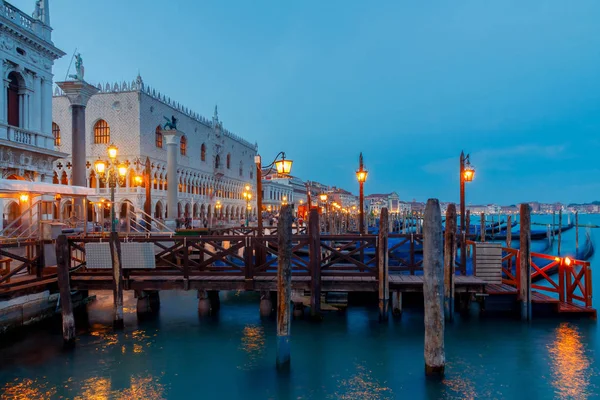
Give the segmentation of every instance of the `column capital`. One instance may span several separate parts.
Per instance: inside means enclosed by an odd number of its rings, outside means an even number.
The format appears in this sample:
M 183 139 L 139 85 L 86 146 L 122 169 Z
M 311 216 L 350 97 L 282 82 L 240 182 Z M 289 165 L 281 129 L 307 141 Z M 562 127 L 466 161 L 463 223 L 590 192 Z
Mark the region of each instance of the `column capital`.
M 98 92 L 98 89 L 84 81 L 64 81 L 62 82 L 58 82 L 56 83 L 63 91 L 67 97 L 70 101 L 71 105 L 77 105 L 85 107 L 90 97 Z
M 166 129 L 161 129 L 161 132 L 164 138 L 166 139 L 167 145 L 172 144 L 179 144 L 179 138 L 185 135 L 184 134 L 184 133 L 178 130 L 174 129 L 164 130 Z

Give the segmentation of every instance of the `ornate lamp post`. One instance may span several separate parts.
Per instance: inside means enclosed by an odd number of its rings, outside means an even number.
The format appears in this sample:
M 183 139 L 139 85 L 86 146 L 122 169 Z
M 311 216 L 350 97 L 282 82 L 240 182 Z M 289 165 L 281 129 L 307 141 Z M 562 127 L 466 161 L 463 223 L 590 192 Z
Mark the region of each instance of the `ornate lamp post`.
M 250 226 L 249 225 L 249 210 L 251 210 L 251 207 L 250 202 L 252 198 L 252 194 L 250 185 L 246 185 L 245 187 L 245 191 L 243 192 L 243 196 L 246 201 L 246 227 Z
M 111 215 L 111 232 L 116 232 L 115 210 L 114 199 L 114 195 L 117 181 L 121 187 L 125 184 L 125 177 L 127 173 L 127 166 L 123 163 L 118 162 L 116 158 L 117 157 L 118 149 L 113 143 L 107 149 L 109 160 L 105 162 L 99 158 L 95 163 L 94 167 L 101 181 L 108 183 L 110 189 Z
M 262 161 L 260 155 L 256 155 L 255 158 L 257 183 L 256 186 L 257 196 L 258 224 L 258 234 L 262 235 L 263 230 L 262 209 Z M 293 161 L 285 158 L 286 157 L 285 152 L 278 153 L 273 162 L 263 168 L 268 169 L 267 175 L 275 168 L 278 174 L 288 176 L 291 172 Z
M 363 158 L 362 151 L 359 157 L 359 168 L 356 172 L 357 179 L 359 183 L 359 234 L 365 234 L 364 219 L 364 184 L 367 179 L 368 171 L 364 169 Z
M 465 200 L 465 183 L 473 180 L 475 173 L 474 169 L 470 163 L 470 156 L 468 153 L 465 157 L 464 150 L 460 156 L 460 232 L 462 236 L 461 241 L 461 267 L 464 272 L 466 269 L 466 236 L 468 227 L 465 226 L 466 205 Z

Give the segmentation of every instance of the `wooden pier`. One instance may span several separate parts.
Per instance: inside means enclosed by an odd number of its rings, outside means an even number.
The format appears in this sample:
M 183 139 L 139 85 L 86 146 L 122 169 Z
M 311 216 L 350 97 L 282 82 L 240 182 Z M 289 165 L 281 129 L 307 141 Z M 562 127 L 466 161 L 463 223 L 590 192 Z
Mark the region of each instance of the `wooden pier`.
M 205 236 L 120 236 L 121 248 L 131 249 L 139 245 L 150 246 L 154 263 L 153 268 L 133 268 L 123 259 L 122 290 L 150 291 L 175 290 L 220 291 L 229 290 L 272 292 L 277 291 L 278 238 L 276 229 L 260 236 L 255 228 L 238 228 L 217 231 Z M 379 248 L 382 244 L 377 235 L 344 234 L 340 235 L 311 234 L 304 228 L 292 234 L 291 281 L 292 289 L 308 292 L 379 292 Z M 591 270 L 590 263 L 572 260 L 569 266 L 564 264 L 565 259 L 532 253 L 532 257 L 553 258 L 551 263 L 540 269 L 532 262 L 532 278 L 542 277 L 546 283 L 533 281 L 531 303 L 555 304 L 556 313 L 579 313 L 592 316 L 597 315 L 591 304 L 592 292 Z M 57 267 L 44 267 L 44 246 L 56 244 L 51 241 L 26 240 L 0 244 L 0 257 L 13 260 L 14 269 L 0 277 L 0 299 L 7 299 L 48 289 L 58 292 Z M 502 257 L 497 266 L 501 271 L 501 282 L 490 282 L 488 273 L 481 265 L 478 272 L 477 264 L 484 261 L 477 253 L 477 242 L 467 241 L 473 259 L 473 271 L 469 274 L 456 263 L 456 274 L 453 281 L 455 297 L 463 296 L 467 301 L 484 298 L 488 301 L 497 296 L 511 296 L 518 301 L 519 285 L 517 266 L 519 261 L 520 250 L 502 247 Z M 395 243 L 382 251 L 387 255 L 388 287 L 391 298 L 397 298 L 398 294 L 423 292 L 422 234 L 389 234 L 387 238 Z M 71 236 L 68 240 L 70 286 L 72 290 L 113 290 L 115 283 L 110 259 L 102 268 L 90 268 L 88 252 L 91 244 L 104 244 L 108 249 L 109 236 L 88 236 L 83 237 Z M 560 269 L 558 274 L 550 276 L 551 269 Z M 313 273 L 316 265 L 319 273 Z

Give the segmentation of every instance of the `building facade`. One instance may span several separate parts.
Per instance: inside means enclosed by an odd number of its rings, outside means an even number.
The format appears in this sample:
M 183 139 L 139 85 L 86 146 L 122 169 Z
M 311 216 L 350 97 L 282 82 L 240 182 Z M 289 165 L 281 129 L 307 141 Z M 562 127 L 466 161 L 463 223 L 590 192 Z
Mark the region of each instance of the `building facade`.
M 162 128 L 166 120 L 174 116 L 177 121 L 177 130 L 183 134 L 179 139 L 177 165 L 178 197 L 178 218 L 243 220 L 246 210 L 246 202 L 243 197 L 245 185 L 250 185 L 255 199 L 255 170 L 254 157 L 257 152 L 257 146 L 225 129 L 219 118 L 216 106 L 212 119 L 208 119 L 170 99 L 145 84 L 140 76 L 132 82 L 97 85 L 99 92 L 91 97 L 86 108 L 86 135 L 87 185 L 97 189 L 98 197 L 107 197 L 109 193 L 107 185 L 95 174 L 94 165 L 95 160 L 107 158 L 107 148 L 111 143 L 118 147 L 118 160 L 128 165 L 125 183 L 116 189 L 115 200 L 117 211 L 123 213 L 125 206 L 142 211 L 145 200 L 145 187 L 136 186 L 135 178 L 143 172 L 147 157 L 150 161 L 151 199 L 151 211 L 154 218 L 167 219 L 167 180 L 172 178 L 167 176 L 167 140 L 163 135 Z M 71 113 L 68 99 L 58 88 L 54 88 L 52 128 L 61 139 L 55 149 L 61 152 L 71 154 Z M 69 184 L 71 177 L 69 156 L 54 162 L 53 179 L 55 183 Z M 255 200 L 251 204 L 252 214 L 256 213 Z
M 65 155 L 55 149 L 55 141 L 52 130 L 52 68 L 55 60 L 66 54 L 54 45 L 51 38 L 50 16 L 47 0 L 35 2 L 35 9 L 32 17 L 6 2 L 0 7 L 0 66 L 4 85 L 4 89 L 0 95 L 0 160 L 2 179 L 47 182 L 52 182 L 52 165 L 55 160 Z M 27 204 L 19 204 L 18 199 L 0 199 L 3 212 L 3 220 L 4 226 L 16 218 Z

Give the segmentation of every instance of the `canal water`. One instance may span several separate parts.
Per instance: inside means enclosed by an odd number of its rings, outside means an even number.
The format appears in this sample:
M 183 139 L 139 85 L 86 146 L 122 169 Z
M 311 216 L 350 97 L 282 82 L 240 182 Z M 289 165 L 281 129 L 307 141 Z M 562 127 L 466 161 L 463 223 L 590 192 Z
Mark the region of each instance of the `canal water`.
M 399 398 L 454 399 L 492 398 L 539 399 L 595 398 L 600 394 L 600 365 L 594 356 L 600 349 L 600 331 L 595 321 L 575 319 L 568 321 L 540 317 L 529 324 L 509 318 L 480 318 L 477 314 L 461 317 L 446 326 L 446 375 L 443 380 L 425 379 L 424 374 L 423 349 L 424 328 L 422 310 L 407 310 L 401 319 L 380 324 L 375 306 L 351 306 L 345 314 L 328 314 L 320 324 L 298 319 L 292 322 L 292 367 L 289 373 L 278 373 L 275 368 L 276 325 L 274 320 L 260 320 L 258 310 L 258 298 L 252 294 L 232 292 L 223 293 L 220 315 L 216 319 L 198 320 L 195 292 L 161 292 L 161 311 L 154 319 L 137 321 L 133 296 L 126 296 L 125 331 L 112 331 L 111 293 L 99 292 L 97 301 L 89 306 L 87 316 L 78 322 L 78 337 L 75 350 L 63 350 L 60 326 L 56 321 L 0 344 L 0 399 L 160 399 L 164 398 L 243 399 L 391 399 Z M 574 233 L 573 229 L 564 234 L 563 249 L 574 248 Z M 600 215 L 580 215 L 580 223 L 600 224 Z M 595 287 L 600 288 L 600 273 L 594 272 Z M 548 221 L 548 216 L 534 216 L 533 221 Z M 600 307 L 600 299 L 596 296 L 593 306 Z

